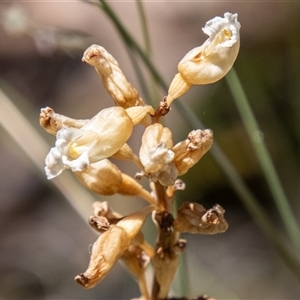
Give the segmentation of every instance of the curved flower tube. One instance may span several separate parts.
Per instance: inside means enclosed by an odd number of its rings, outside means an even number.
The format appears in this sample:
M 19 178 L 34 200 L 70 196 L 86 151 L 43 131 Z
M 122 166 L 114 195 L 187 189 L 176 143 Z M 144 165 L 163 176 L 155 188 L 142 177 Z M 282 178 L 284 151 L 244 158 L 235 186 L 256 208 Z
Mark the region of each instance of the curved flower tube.
M 237 57 L 239 51 L 240 41 L 239 31 L 241 26 L 237 19 L 237 14 L 232 14 L 228 12 L 224 14 L 224 18 L 220 17 L 216 17 L 207 22 L 203 30 L 209 37 L 202 45 L 189 51 L 178 64 L 178 69 L 179 73 L 175 75 L 168 92 L 167 101 L 168 105 L 170 105 L 172 101 L 182 95 L 193 85 L 208 84 L 216 82 L 226 75 L 231 68 Z

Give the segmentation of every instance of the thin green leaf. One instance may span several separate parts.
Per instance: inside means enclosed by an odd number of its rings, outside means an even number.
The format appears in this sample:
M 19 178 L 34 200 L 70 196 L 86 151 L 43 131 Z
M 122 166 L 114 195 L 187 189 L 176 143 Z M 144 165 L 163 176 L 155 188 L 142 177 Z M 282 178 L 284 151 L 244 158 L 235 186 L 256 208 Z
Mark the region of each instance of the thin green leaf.
M 262 169 L 268 184 L 274 200 L 287 232 L 298 252 L 300 252 L 300 231 L 286 196 L 283 189 L 270 155 L 262 137 L 258 140 L 254 139 L 254 135 L 261 134 L 261 132 L 244 90 L 236 72 L 233 68 L 227 76 L 226 79 L 240 114 L 245 127 L 248 133 L 253 149 L 254 149 Z

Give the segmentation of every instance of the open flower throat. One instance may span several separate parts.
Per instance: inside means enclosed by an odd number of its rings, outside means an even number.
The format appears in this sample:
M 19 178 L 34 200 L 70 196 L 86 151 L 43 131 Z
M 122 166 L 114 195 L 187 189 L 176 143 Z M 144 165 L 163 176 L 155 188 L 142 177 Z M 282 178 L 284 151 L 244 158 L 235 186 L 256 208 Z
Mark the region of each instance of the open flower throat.
M 231 68 L 238 54 L 240 42 L 239 33 L 240 25 L 237 19 L 237 14 L 225 13 L 223 17 L 216 17 L 207 22 L 203 30 L 209 37 L 202 45 L 189 51 L 178 64 L 178 71 L 171 83 L 167 95 L 159 104 L 156 110 L 151 106 L 146 104 L 137 91 L 126 78 L 117 61 L 102 46 L 92 45 L 84 52 L 82 61 L 94 67 L 101 80 L 104 87 L 114 101 L 114 106 L 102 110 L 89 120 L 78 120 L 56 113 L 53 109 L 48 107 L 41 109 L 40 124 L 49 133 L 56 136 L 55 146 L 51 148 L 45 160 L 45 170 L 48 180 L 58 176 L 66 169 L 70 169 L 81 184 L 93 192 L 103 195 L 119 194 L 129 196 L 139 196 L 150 204 L 143 209 L 123 217 L 109 208 L 107 202 L 95 202 L 94 213 L 90 220 L 90 225 L 101 234 L 94 244 L 87 271 L 76 276 L 75 281 L 86 289 L 97 285 L 118 260 L 122 260 L 127 268 L 137 280 L 143 299 L 166 299 L 178 265 L 178 255 L 185 247 L 186 241 L 179 238 L 181 232 L 208 234 L 214 234 L 226 231 L 228 225 L 224 217 L 225 210 L 218 204 L 208 210 L 198 203 L 184 202 L 173 217 L 173 198 L 176 191 L 185 189 L 185 184 L 178 177 L 189 171 L 211 147 L 213 142 L 213 132 L 209 129 L 196 129 L 187 134 L 186 139 L 175 144 L 171 130 L 160 123 L 161 118 L 167 114 L 173 101 L 187 92 L 192 85 L 210 84 L 223 78 Z M 151 212 L 158 231 L 156 245 L 153 247 L 146 242 L 141 231 L 146 218 Z M 131 161 L 139 169 L 134 178 L 122 172 L 116 165 L 111 162 L 109 158 Z M 135 153 L 127 143 L 138 123 L 145 127 L 141 140 L 139 153 Z M 151 295 L 145 276 L 145 268 L 150 261 L 152 265 L 154 279 Z M 149 178 L 150 192 L 137 181 L 143 177 Z

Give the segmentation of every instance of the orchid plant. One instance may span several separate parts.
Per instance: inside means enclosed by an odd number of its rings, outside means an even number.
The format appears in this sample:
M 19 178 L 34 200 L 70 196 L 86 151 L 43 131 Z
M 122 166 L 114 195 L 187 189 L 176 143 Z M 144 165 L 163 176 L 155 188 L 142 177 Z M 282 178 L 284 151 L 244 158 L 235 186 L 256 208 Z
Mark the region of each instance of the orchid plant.
M 226 231 L 228 225 L 224 217 L 225 210 L 218 204 L 207 210 L 201 204 L 194 202 L 184 202 L 174 215 L 174 196 L 176 191 L 185 189 L 185 185 L 179 177 L 195 165 L 211 147 L 213 142 L 213 132 L 209 129 L 197 129 L 190 132 L 185 140 L 174 143 L 171 130 L 160 123 L 163 117 L 170 113 L 173 101 L 188 91 L 191 86 L 214 83 L 226 75 L 233 65 L 238 55 L 240 42 L 239 34 L 240 24 L 237 19 L 237 14 L 225 13 L 223 17 L 216 17 L 207 22 L 203 30 L 209 37 L 202 45 L 189 51 L 178 64 L 178 72 L 170 84 L 167 95 L 158 103 L 156 108 L 146 104 L 137 91 L 126 78 L 117 61 L 106 49 L 98 45 L 92 45 L 84 52 L 82 61 L 94 67 L 102 82 L 104 87 L 113 100 L 115 105 L 104 109 L 88 120 L 77 120 L 57 113 L 50 107 L 41 109 L 40 124 L 49 133 L 56 137 L 55 145 L 48 154 L 45 161 L 45 171 L 48 179 L 55 178 L 68 168 L 72 171 L 80 183 L 93 192 L 106 196 L 116 194 L 131 196 L 138 196 L 148 202 L 148 206 L 143 209 L 124 216 L 112 210 L 106 202 L 94 202 L 93 213 L 88 222 L 100 234 L 93 246 L 88 267 L 85 271 L 75 277 L 75 281 L 84 288 L 92 288 L 100 282 L 118 260 L 122 260 L 127 268 L 138 281 L 142 299 L 167 299 L 179 262 L 179 254 L 185 249 L 186 241 L 180 238 L 180 233 L 216 234 Z M 150 213 L 158 231 L 156 244 L 153 248 L 145 239 L 142 232 L 143 223 Z M 111 162 L 110 158 L 131 161 L 139 168 L 139 172 L 133 177 L 122 172 L 116 165 Z M 145 128 L 141 139 L 139 153 L 135 153 L 127 143 L 138 123 Z M 153 280 L 151 290 L 145 276 L 145 271 L 148 264 L 153 266 Z M 143 177 L 149 178 L 149 190 L 145 189 L 138 181 Z

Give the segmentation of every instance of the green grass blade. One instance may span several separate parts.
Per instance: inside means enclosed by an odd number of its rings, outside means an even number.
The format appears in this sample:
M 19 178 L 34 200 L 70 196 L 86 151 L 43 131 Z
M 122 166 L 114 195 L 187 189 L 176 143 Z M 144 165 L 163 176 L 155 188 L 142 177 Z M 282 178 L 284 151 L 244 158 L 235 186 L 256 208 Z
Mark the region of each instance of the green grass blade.
M 289 237 L 299 253 L 300 251 L 300 231 L 290 206 L 279 179 L 275 168 L 263 139 L 260 139 L 258 142 L 254 140 L 253 136 L 256 134 L 260 134 L 261 132 L 241 83 L 235 70 L 233 68 L 227 76 L 226 79 L 240 114 L 246 129 L 250 138 L 251 143 L 256 154 L 272 194 L 274 200 Z
M 138 11 L 138 15 L 139 13 L 141 27 L 142 31 L 142 35 L 144 39 L 144 51 L 148 58 L 149 57 L 150 59 L 151 55 L 151 45 L 150 40 L 147 23 L 146 19 L 146 15 L 144 11 L 143 5 L 141 0 L 136 0 Z

